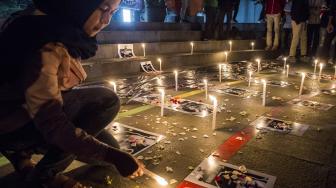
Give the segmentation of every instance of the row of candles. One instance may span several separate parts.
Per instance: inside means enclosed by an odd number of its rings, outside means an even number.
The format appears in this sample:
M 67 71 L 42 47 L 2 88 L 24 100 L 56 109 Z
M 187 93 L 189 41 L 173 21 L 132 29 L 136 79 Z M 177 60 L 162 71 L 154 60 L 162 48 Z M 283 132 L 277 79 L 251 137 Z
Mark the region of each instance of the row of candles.
M 208 97 L 212 102 L 213 111 L 212 124 L 212 130 L 216 130 L 216 120 L 217 114 L 218 102 L 216 97 L 212 95 L 208 95 L 208 82 L 205 78 L 203 81 L 204 85 L 205 95 L 205 99 L 208 100 Z M 162 186 L 167 186 L 168 182 L 163 178 L 145 168 L 144 173 L 147 175 L 157 181 L 158 184 Z M 160 109 L 161 107 L 160 114 L 162 116 L 164 116 L 165 98 L 165 90 L 163 89 L 159 89 L 160 95 Z M 262 85 L 263 83 L 262 102 L 262 106 L 266 106 L 267 85 L 267 81 L 263 79 L 261 81 Z M 305 78 L 306 74 L 305 73 L 301 73 L 301 78 L 302 76 L 299 92 L 299 96 L 301 96 L 302 95 Z M 290 76 L 289 75 L 289 66 L 286 62 L 287 60 L 288 59 L 284 58 L 284 72 L 286 72 L 286 77 Z M 175 91 L 178 91 L 178 71 L 174 69 L 175 81 Z M 261 70 L 261 60 L 259 57 L 257 60 L 256 58 L 257 66 L 257 73 L 259 74 Z M 320 63 L 320 67 L 318 80 L 320 81 L 324 64 Z M 251 85 L 252 76 L 253 72 L 249 71 L 248 87 L 252 86 Z M 223 64 L 219 64 L 219 81 L 221 82 L 222 80 L 221 75 L 221 71 Z M 316 75 L 318 60 L 314 60 L 314 75 Z M 109 83 L 113 86 L 114 92 L 118 93 L 117 92 L 117 86 L 115 82 L 111 82 Z M 161 73 L 162 71 L 162 60 L 158 58 L 159 64 L 159 69 Z M 226 52 L 225 51 L 226 63 L 227 61 L 228 53 Z M 336 77 L 336 65 L 335 67 L 335 79 Z M 232 50 L 231 47 L 231 40 L 230 43 L 230 51 Z M 192 54 L 193 52 L 193 48 L 191 52 Z
M 194 51 L 194 46 L 195 46 L 194 42 L 190 42 L 190 46 L 191 46 L 190 50 L 190 54 L 193 55 Z M 146 57 L 146 44 L 144 43 L 141 44 L 143 51 L 143 57 Z M 231 41 L 227 42 L 229 43 L 229 51 L 231 52 L 232 50 L 233 42 Z M 252 50 L 254 50 L 255 44 L 256 43 L 252 42 L 250 43 L 251 49 Z M 227 59 L 227 56 L 226 57 Z

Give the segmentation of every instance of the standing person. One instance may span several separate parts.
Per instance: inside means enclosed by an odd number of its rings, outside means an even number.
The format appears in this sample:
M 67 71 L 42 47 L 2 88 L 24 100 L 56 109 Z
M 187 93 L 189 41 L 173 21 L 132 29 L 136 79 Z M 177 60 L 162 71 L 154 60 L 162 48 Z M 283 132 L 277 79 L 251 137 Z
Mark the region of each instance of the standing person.
M 120 107 L 119 99 L 113 91 L 103 87 L 71 89 L 85 80 L 86 74 L 81 64 L 81 60 L 89 58 L 95 55 L 97 48 L 96 34 L 109 24 L 111 18 L 118 8 L 120 0 L 33 0 L 38 9 L 31 15 L 23 15 L 16 18 L 6 25 L 0 36 L 0 56 L 1 60 L 0 85 L 0 151 L 11 163 L 29 187 L 80 188 L 84 186 L 60 173 L 78 156 L 89 159 L 106 162 L 108 164 L 114 164 L 121 175 L 131 177 L 143 175 L 143 166 L 133 156 L 120 150 L 118 144 L 113 137 L 104 129 L 116 116 Z M 31 159 L 31 155 L 37 151 L 46 151 L 44 157 L 35 165 Z
M 218 30 L 217 28 L 218 33 L 218 37 L 219 39 L 223 39 L 225 38 L 224 27 L 224 20 L 226 16 L 226 33 L 228 34 L 231 29 L 231 25 L 232 13 L 234 5 L 234 1 L 230 0 L 221 0 L 219 1 L 218 2 L 218 15 L 216 23 Z
M 277 50 L 279 46 L 280 23 L 280 21 L 282 12 L 285 4 L 285 0 L 266 0 L 265 9 L 267 26 L 266 45 L 266 50 Z M 273 30 L 274 27 L 274 40 L 272 40 Z
M 336 23 L 336 0 L 331 0 L 329 5 L 330 9 L 328 19 L 327 32 L 325 42 L 323 48 L 324 50 L 328 50 L 329 52 L 329 58 L 328 63 L 330 64 L 334 64 L 336 39 L 336 33 L 335 29 Z
M 186 22 L 187 10 L 189 4 L 189 0 L 181 0 L 181 4 L 180 15 L 180 23 Z
M 238 23 L 237 19 L 238 11 L 239 13 L 240 0 L 235 0 L 234 4 L 233 17 L 232 21 L 235 23 Z
M 311 56 L 315 56 L 319 41 L 319 35 L 321 19 L 320 15 L 322 6 L 325 5 L 325 1 L 323 0 L 309 0 L 309 16 L 307 28 L 308 42 L 307 40 L 308 48 L 308 52 Z
M 288 50 L 290 46 L 291 36 L 292 35 L 291 14 L 290 16 L 292 4 L 292 0 L 288 0 L 286 4 L 285 3 L 284 12 L 284 20 L 282 36 L 282 43 L 281 41 L 282 47 L 283 49 Z
M 293 36 L 290 49 L 289 58 L 289 62 L 295 62 L 296 60 L 296 53 L 299 42 L 300 40 L 301 61 L 309 61 L 309 59 L 307 56 L 307 23 L 309 16 L 309 4 L 308 0 L 294 0 L 292 4 L 291 14 L 292 20 L 292 28 Z
M 205 0 L 205 6 L 204 6 L 206 17 L 205 29 L 204 36 L 204 40 L 214 39 L 215 29 L 216 18 L 218 5 L 218 0 Z

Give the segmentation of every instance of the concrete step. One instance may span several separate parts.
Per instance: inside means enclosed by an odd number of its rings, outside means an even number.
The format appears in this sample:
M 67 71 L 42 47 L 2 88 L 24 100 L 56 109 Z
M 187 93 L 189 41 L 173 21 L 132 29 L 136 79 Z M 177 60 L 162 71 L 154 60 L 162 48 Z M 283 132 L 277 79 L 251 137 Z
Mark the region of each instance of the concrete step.
M 204 53 L 194 53 L 192 56 L 190 53 L 174 54 L 164 54 L 147 56 L 146 58 L 140 57 L 128 59 L 111 58 L 101 59 L 94 59 L 87 61 L 83 63 L 85 69 L 88 75 L 88 81 L 92 81 L 106 77 L 115 77 L 128 74 L 137 74 L 141 73 L 140 62 L 150 60 L 153 64 L 158 70 L 159 64 L 156 59 L 159 57 L 162 59 L 162 69 L 166 71 L 167 70 L 177 69 L 181 70 L 186 67 L 201 66 L 215 65 L 219 63 L 225 61 L 225 56 L 223 50 L 218 52 Z M 234 61 L 253 60 L 258 57 L 265 59 L 275 58 L 280 55 L 280 52 L 276 51 L 271 52 L 262 50 L 247 50 L 243 51 L 234 51 L 230 53 L 229 57 L 229 61 L 233 62 Z
M 191 53 L 191 48 L 190 41 L 186 42 L 165 42 L 157 43 L 159 42 L 151 43 L 146 43 L 146 56 L 151 55 L 163 54 L 163 55 L 167 54 L 184 53 Z M 224 40 L 220 41 L 193 41 L 194 45 L 194 53 L 203 52 L 211 52 L 222 51 L 226 50 L 229 51 L 229 40 Z M 118 58 L 118 44 L 100 44 L 97 53 L 94 59 Z M 251 49 L 251 42 L 255 42 L 255 49 L 263 49 L 265 42 L 262 40 L 233 40 L 232 43 L 232 50 L 234 51 L 247 50 Z M 134 43 L 133 46 L 135 55 L 140 57 L 143 56 L 143 49 L 140 43 Z
M 119 22 L 111 22 L 111 23 L 108 27 L 103 30 L 106 31 L 184 31 L 197 30 L 201 30 L 202 28 L 201 24 L 195 23 L 173 23 L 153 22 L 135 22 L 131 23 Z
M 201 40 L 201 31 L 102 31 L 97 35 L 97 39 L 100 44 L 115 43 L 126 43 L 147 42 L 163 42 L 194 41 Z

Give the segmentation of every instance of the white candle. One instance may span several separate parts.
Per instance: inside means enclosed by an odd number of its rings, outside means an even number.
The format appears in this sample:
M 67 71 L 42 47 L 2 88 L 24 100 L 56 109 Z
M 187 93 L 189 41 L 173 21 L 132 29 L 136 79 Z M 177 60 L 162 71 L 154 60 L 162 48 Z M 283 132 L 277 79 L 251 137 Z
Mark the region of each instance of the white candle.
M 208 97 L 208 83 L 206 79 L 203 80 L 204 84 L 205 94 L 205 98 L 207 101 Z
M 305 73 L 303 73 L 301 74 L 302 78 L 299 92 L 299 95 L 302 95 L 303 88 L 305 77 Z
M 178 71 L 176 70 L 174 71 L 175 77 L 175 91 L 178 91 Z
M 284 66 L 283 69 L 285 73 L 286 65 L 287 58 L 285 58 L 287 57 L 283 58 L 284 62 Z
M 259 58 L 257 59 L 256 60 L 258 64 L 258 69 L 257 67 L 258 74 L 260 72 L 261 68 L 261 61 L 260 63 L 261 60 Z
M 159 71 L 162 72 L 162 62 L 161 58 L 158 58 L 159 64 Z
M 215 130 L 216 128 L 216 121 L 217 107 L 218 105 L 216 97 L 215 97 L 211 95 L 209 97 L 212 102 L 213 100 L 213 113 L 212 126 L 212 130 Z
M 314 62 L 314 75 L 316 75 L 317 66 L 318 62 L 318 60 L 317 58 Z
M 318 80 L 319 82 L 321 80 L 322 72 L 322 71 L 324 64 L 320 63 L 319 77 Z
M 229 47 L 231 48 L 229 48 L 231 53 L 232 49 L 232 41 L 230 39 L 229 43 Z
M 165 97 L 165 93 L 164 89 L 159 89 L 159 91 L 161 95 L 161 117 L 165 116 L 164 115 L 164 111 Z
M 286 72 L 286 76 L 288 79 L 289 73 L 289 65 L 286 65 L 286 69 L 287 67 Z
M 263 84 L 263 89 L 262 104 L 264 106 L 266 106 L 266 93 L 267 95 L 266 90 L 266 86 L 267 84 L 266 80 L 261 80 Z
M 336 66 L 334 66 L 335 71 L 334 75 L 334 79 L 336 79 Z
M 255 43 L 253 42 L 251 42 L 251 50 L 254 50 L 254 47 Z
M 228 62 L 228 52 L 226 51 L 224 52 L 225 56 L 225 62 Z
M 144 170 L 144 174 L 145 174 L 156 181 L 160 186 L 167 186 L 168 184 L 168 182 L 163 178 L 152 172 L 145 168 Z
M 146 47 L 144 43 L 142 43 L 143 53 L 144 58 L 146 55 Z
M 109 83 L 113 86 L 113 90 L 116 94 L 117 92 L 117 86 L 115 82 L 111 81 Z
M 221 74 L 222 73 L 221 68 L 221 64 L 218 65 L 219 69 L 219 82 L 221 82 L 222 81 Z
M 194 47 L 194 43 L 192 42 L 190 42 L 191 48 L 191 54 L 193 54 Z
M 249 72 L 249 78 L 248 82 L 248 86 L 249 88 L 251 84 L 252 74 L 254 72 L 250 71 Z

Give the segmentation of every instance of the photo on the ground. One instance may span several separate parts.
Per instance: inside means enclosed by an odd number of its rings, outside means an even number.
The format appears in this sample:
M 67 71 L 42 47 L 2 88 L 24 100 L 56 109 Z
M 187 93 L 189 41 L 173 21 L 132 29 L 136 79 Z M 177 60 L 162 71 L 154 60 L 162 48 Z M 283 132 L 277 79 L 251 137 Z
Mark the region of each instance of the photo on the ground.
M 267 85 L 278 87 L 286 87 L 291 85 L 293 84 L 285 81 L 273 80 L 267 80 Z M 260 79 L 256 79 L 253 81 L 257 84 L 261 84 L 261 80 Z
M 205 117 L 211 114 L 212 114 L 213 109 L 212 105 L 211 105 L 204 103 L 190 100 L 186 99 L 183 99 L 175 97 L 166 96 L 165 101 L 165 105 L 163 106 L 167 109 L 168 109 L 200 117 Z M 160 106 L 161 103 L 160 98 L 160 94 L 148 94 L 150 95 L 145 95 L 140 97 L 134 98 L 133 101 L 159 106 Z
M 133 44 L 118 44 L 118 52 L 119 58 L 130 58 L 135 57 L 133 49 Z
M 143 62 L 140 62 L 140 64 L 142 71 L 146 72 L 147 73 L 153 73 L 157 72 L 153 65 L 151 61 L 147 61 Z
M 310 79 L 318 79 L 319 75 L 319 73 L 314 74 L 312 73 L 306 73 L 306 77 Z M 321 76 L 321 80 L 332 80 L 333 78 L 333 76 L 332 75 L 322 74 Z M 298 73 L 296 74 L 302 74 L 300 73 L 296 72 Z
M 306 107 L 317 110 L 323 110 L 325 111 L 329 110 L 335 106 L 331 104 L 322 103 L 314 101 L 299 99 L 294 99 L 292 100 L 287 103 L 303 107 Z
M 261 129 L 279 132 L 283 133 L 287 133 L 299 136 L 302 136 L 307 129 L 308 129 L 309 125 L 299 123 L 295 122 L 282 120 L 274 118 L 262 116 L 261 116 L 253 122 L 252 121 L 251 125 L 257 127 L 255 128 L 261 130 Z
M 323 89 L 322 88 L 321 93 L 328 95 L 332 95 L 332 96 L 336 95 L 336 88 L 332 89 Z
M 161 135 L 151 132 L 143 130 L 123 124 L 115 122 L 109 124 L 106 128 L 107 131 L 112 134 L 119 144 L 121 149 L 122 150 L 129 153 L 133 155 L 136 155 L 151 147 L 165 138 L 163 135 Z
M 251 97 L 251 96 L 255 97 L 260 95 L 261 93 L 257 91 L 248 90 L 243 88 L 229 87 L 227 88 L 217 88 L 212 91 L 214 91 L 219 94 L 225 94 L 234 96 L 243 97 Z
M 203 187 L 210 188 L 271 188 L 275 185 L 276 177 L 263 173 L 248 169 L 244 166 L 238 166 L 227 163 L 222 162 L 218 160 L 213 156 L 209 156 L 197 167 L 193 171 L 193 172 L 186 177 L 185 180 Z

